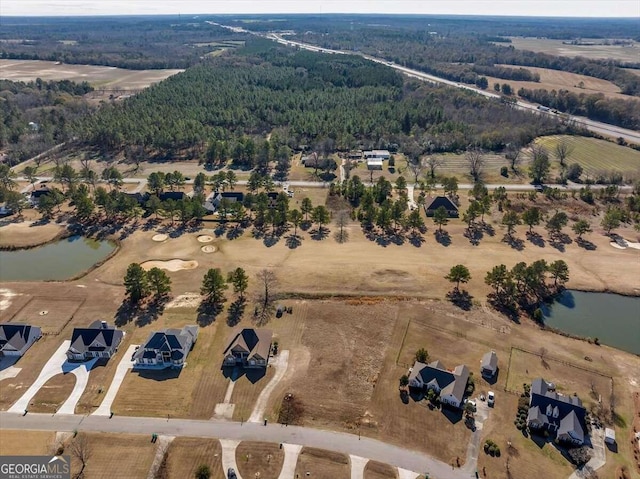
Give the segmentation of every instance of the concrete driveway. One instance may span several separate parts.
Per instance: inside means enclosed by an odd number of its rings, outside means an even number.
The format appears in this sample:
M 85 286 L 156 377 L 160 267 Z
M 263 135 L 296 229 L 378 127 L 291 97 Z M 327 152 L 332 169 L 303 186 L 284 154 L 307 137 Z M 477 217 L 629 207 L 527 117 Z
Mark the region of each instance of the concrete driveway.
M 104 398 L 99 408 L 94 411 L 91 415 L 104 416 L 109 416 L 111 413 L 111 407 L 113 402 L 126 375 L 133 366 L 134 362 L 132 361 L 132 357 L 138 345 L 130 345 L 117 367 L 114 377 Z
M 276 369 L 275 375 L 269 382 L 262 391 L 257 400 L 248 422 L 262 422 L 268 401 L 271 394 L 277 385 L 284 376 L 288 366 L 289 350 L 283 350 L 276 357 L 272 358 L 269 364 Z

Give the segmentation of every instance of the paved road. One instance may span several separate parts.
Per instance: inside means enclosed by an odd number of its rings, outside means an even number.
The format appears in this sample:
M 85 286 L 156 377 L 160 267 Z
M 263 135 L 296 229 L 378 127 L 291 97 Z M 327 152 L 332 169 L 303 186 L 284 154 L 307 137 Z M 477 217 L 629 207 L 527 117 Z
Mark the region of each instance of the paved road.
M 499 99 L 500 95 L 492 92 L 466 85 L 402 66 L 389 61 L 368 55 L 362 54 L 361 56 L 371 61 L 386 65 L 399 71 L 407 76 L 436 84 L 443 84 L 472 91 L 489 98 Z M 616 137 L 621 137 L 630 142 L 640 143 L 640 132 L 619 127 L 577 116 L 563 115 L 566 119 L 583 127 L 588 130 L 605 136 Z M 293 46 L 311 51 L 333 54 L 357 54 L 359 53 L 329 49 L 286 39 L 276 33 L 270 33 L 263 36 L 284 45 Z M 515 104 L 518 108 L 545 115 L 556 116 L 552 111 L 547 112 L 538 110 L 538 105 L 520 100 Z
M 423 453 L 413 451 L 372 439 L 344 433 L 293 426 L 285 427 L 278 424 L 271 424 L 266 427 L 260 424 L 210 420 L 169 419 L 115 416 L 111 419 L 102 416 L 56 415 L 30 413 L 25 416 L 13 413 L 0 412 L 0 426 L 5 429 L 59 431 L 82 431 L 116 433 L 157 434 L 161 435 L 218 438 L 242 441 L 259 441 L 295 444 L 329 450 L 363 457 L 367 457 L 405 469 L 420 472 L 429 472 L 431 479 L 469 479 L 469 474 L 457 469 L 453 470 L 450 465 L 437 460 Z

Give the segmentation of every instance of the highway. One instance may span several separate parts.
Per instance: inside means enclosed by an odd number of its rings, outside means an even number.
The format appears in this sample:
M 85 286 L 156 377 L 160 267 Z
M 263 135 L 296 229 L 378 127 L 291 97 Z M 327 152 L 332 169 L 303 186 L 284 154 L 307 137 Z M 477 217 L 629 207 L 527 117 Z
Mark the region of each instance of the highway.
M 498 94 L 468 85 L 466 85 L 402 66 L 386 60 L 364 54 L 359 54 L 368 60 L 388 66 L 397 70 L 409 77 L 436 84 L 442 84 L 472 91 L 489 98 L 498 99 L 502 97 Z M 616 138 L 621 137 L 629 142 L 640 144 L 640 132 L 623 128 L 589 119 L 584 117 L 568 115 L 563 115 L 563 119 L 570 121 L 588 130 L 603 136 L 607 136 Z M 267 33 L 264 37 L 284 45 L 297 47 L 311 51 L 332 54 L 348 54 L 357 55 L 359 53 L 324 48 L 313 45 L 286 39 L 276 33 Z M 537 114 L 553 116 L 558 116 L 550 111 L 544 111 L 538 110 L 538 105 L 520 100 L 513 104 L 523 110 L 527 110 Z M 260 35 L 253 32 L 248 32 L 257 35 Z

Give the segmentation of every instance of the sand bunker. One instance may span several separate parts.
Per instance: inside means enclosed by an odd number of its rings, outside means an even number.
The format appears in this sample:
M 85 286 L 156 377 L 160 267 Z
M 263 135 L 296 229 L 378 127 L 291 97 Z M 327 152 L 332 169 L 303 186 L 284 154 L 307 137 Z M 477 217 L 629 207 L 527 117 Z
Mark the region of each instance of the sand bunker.
M 213 241 L 214 239 L 212 236 L 208 235 L 201 235 L 196 239 L 201 243 L 208 243 Z
M 187 293 L 178 296 L 171 301 L 167 304 L 167 308 L 195 307 L 199 305 L 202 299 L 201 295 L 198 293 L 187 292 Z
M 610 242 L 610 245 L 618 249 L 624 249 L 629 248 L 636 249 L 640 249 L 640 243 L 628 241 L 622 238 L 617 238 L 615 242 Z
M 164 234 L 157 234 L 152 237 L 152 241 L 158 242 L 162 242 L 168 239 L 168 235 Z
M 201 251 L 205 253 L 213 253 L 217 251 L 217 248 L 213 245 L 208 245 L 201 247 Z
M 178 259 L 174 259 L 166 261 L 147 261 L 141 264 L 143 269 L 148 270 L 155 267 L 169 271 L 174 272 L 184 270 L 189 270 L 194 269 L 198 267 L 198 262 L 193 260 L 186 261 Z

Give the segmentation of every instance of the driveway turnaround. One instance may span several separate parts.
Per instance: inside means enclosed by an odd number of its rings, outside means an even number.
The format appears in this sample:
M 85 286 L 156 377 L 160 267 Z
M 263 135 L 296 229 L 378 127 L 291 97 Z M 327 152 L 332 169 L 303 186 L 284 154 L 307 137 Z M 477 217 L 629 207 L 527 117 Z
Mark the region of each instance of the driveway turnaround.
M 351 474 L 351 479 L 364 479 L 364 471 L 366 466 L 369 461 L 369 459 L 357 456 L 351 455 L 350 454 Z
M 432 479 L 469 479 L 469 473 L 457 469 L 424 453 L 408 449 L 369 438 L 339 432 L 294 426 L 285 427 L 279 424 L 264 425 L 256 423 L 243 423 L 213 420 L 201 420 L 131 417 L 115 416 L 111 418 L 99 416 L 65 415 L 54 415 L 31 413 L 25 415 L 0 411 L 0 423 L 3 429 L 61 431 L 75 431 L 145 434 L 215 438 L 224 438 L 239 441 L 257 441 L 295 444 L 364 457 L 374 458 L 378 461 L 411 471 L 428 472 Z M 403 476 L 409 479 L 416 479 L 417 474 L 411 476 Z
M 73 390 L 67 399 L 58 410 L 56 414 L 75 414 L 75 408 L 81 397 L 87 385 L 90 371 L 98 360 L 98 358 L 94 358 L 90 360 L 79 364 L 73 363 L 66 363 L 61 367 L 65 373 L 70 366 L 74 368 L 67 371 L 76 376 L 76 381 Z
M 278 479 L 290 479 L 294 478 L 295 471 L 297 465 L 298 457 L 302 449 L 302 445 L 292 444 L 288 444 L 283 444 L 284 456 L 284 460 L 282 468 Z
M 225 475 L 227 475 L 229 468 L 233 468 L 235 472 L 238 479 L 242 479 L 239 473 L 238 468 L 236 462 L 236 451 L 237 447 L 241 441 L 235 440 L 221 439 L 220 442 L 222 450 L 222 456 L 221 460 L 223 469 Z
M 47 362 L 41 371 L 37 379 L 8 411 L 16 413 L 22 413 L 28 409 L 29 403 L 41 387 L 52 377 L 62 372 L 62 368 L 66 361 L 67 360 L 66 353 L 70 345 L 70 340 L 65 340 Z
M 135 350 L 138 345 L 130 345 L 117 367 L 114 377 L 106 394 L 100 406 L 91 414 L 99 416 L 109 416 L 111 413 L 111 406 L 124 379 L 127 373 L 133 366 L 132 356 Z
M 247 422 L 262 422 L 268 401 L 271 394 L 277 385 L 285 375 L 288 365 L 289 350 L 283 350 L 279 355 L 272 359 L 270 363 L 276 370 L 274 377 L 269 382 L 262 391 L 257 399 L 252 413 Z

